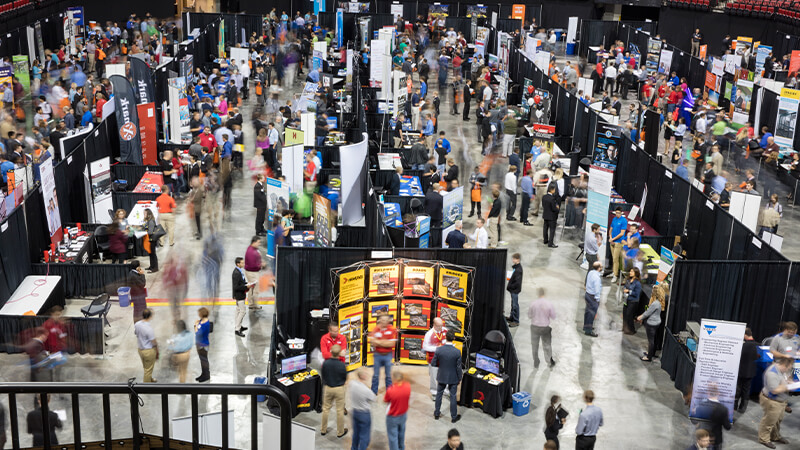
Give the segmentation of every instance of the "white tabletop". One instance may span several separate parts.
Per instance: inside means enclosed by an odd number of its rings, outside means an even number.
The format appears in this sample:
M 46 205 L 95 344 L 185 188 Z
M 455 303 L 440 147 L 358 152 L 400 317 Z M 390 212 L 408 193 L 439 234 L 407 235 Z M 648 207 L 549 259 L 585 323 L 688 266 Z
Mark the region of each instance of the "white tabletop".
M 21 316 L 30 310 L 36 315 L 46 302 L 50 295 L 61 279 L 61 276 L 30 275 L 32 276 L 27 276 L 0 310 L 0 315 L 14 315 Z

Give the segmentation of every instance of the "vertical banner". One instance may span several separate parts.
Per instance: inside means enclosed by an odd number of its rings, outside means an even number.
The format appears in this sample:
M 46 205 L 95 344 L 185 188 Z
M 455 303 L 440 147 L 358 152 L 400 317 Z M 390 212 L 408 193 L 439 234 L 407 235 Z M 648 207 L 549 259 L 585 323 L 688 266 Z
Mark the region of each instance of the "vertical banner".
M 384 64 L 383 61 L 388 53 L 387 44 L 385 41 L 378 39 L 373 39 L 370 43 L 370 47 L 371 51 L 369 60 L 370 64 L 370 87 L 382 87 L 383 80 L 384 76 L 383 71 Z
M 790 59 L 790 63 L 788 73 L 788 77 L 791 77 L 797 74 L 798 70 L 800 70 L 800 50 L 792 50 Z
M 290 191 L 289 184 L 273 178 L 267 178 L 266 191 L 268 206 L 268 220 L 271 221 L 275 215 L 282 215 L 283 211 L 288 210 L 290 203 Z
M 113 97 L 115 101 L 115 110 L 120 138 L 120 162 L 129 162 L 140 165 L 142 164 L 141 141 L 139 131 L 139 123 L 138 114 L 136 108 L 136 95 L 128 80 L 122 76 L 118 75 L 112 75 L 109 79 L 113 88 Z
M 53 166 L 53 158 L 47 158 L 39 167 L 41 178 L 41 184 L 43 192 L 43 199 L 45 207 L 51 243 L 57 243 L 61 240 L 62 236 L 61 220 L 55 182 L 55 178 Z
M 74 11 L 67 11 L 63 19 L 63 24 L 64 40 L 67 50 L 70 55 L 76 54 L 75 37 L 73 19 Z M 42 62 L 44 63 L 44 59 Z
M 512 19 L 518 19 L 524 22 L 525 21 L 525 17 L 526 7 L 524 4 L 513 4 L 512 7 L 512 16 L 511 14 Z
M 483 27 L 477 27 L 477 35 L 475 38 L 475 56 L 482 55 L 486 54 L 485 48 L 488 40 L 489 34 L 489 28 Z
M 707 44 L 704 44 L 700 46 L 699 51 L 699 58 L 703 60 L 705 60 L 707 56 L 707 48 L 708 48 Z
M 393 102 L 393 111 L 395 118 L 397 114 L 405 111 L 405 107 L 407 96 L 407 87 L 406 75 L 404 72 L 395 70 L 393 73 L 393 93 L 394 97 Z
M 646 70 L 650 73 L 657 71 L 659 68 L 659 60 L 661 52 L 662 42 L 661 40 L 650 38 L 648 38 L 648 42 L 647 55 L 645 65 Z
M 223 18 L 220 22 L 218 33 L 218 54 L 219 58 L 225 58 L 225 22 Z
M 759 45 L 756 51 L 756 56 L 755 71 L 757 76 L 762 76 L 766 59 L 772 51 L 772 47 L 764 45 L 759 44 Z
M 191 78 L 194 72 L 193 55 L 187 55 L 181 59 L 179 69 L 180 71 L 179 76 L 186 78 L 187 85 L 191 85 Z
M 129 58 L 130 64 L 130 76 L 131 84 L 134 88 L 137 94 L 137 104 L 143 104 L 150 103 L 155 101 L 154 89 L 151 70 L 145 61 L 139 58 Z
M 341 48 L 344 44 L 343 39 L 344 34 L 343 25 L 343 15 L 344 13 L 342 9 L 337 9 L 336 16 L 336 30 L 337 48 Z
M 17 80 L 23 87 L 24 93 L 22 98 L 26 98 L 30 93 L 30 67 L 27 55 L 14 55 L 12 58 L 14 71 L 14 75 Z
M 660 57 L 658 65 L 658 73 L 669 75 L 670 73 L 673 52 L 669 50 L 662 49 L 660 53 Z
M 36 52 L 35 29 L 31 26 L 27 26 L 26 29 L 27 44 L 28 50 L 29 61 L 32 67 L 34 59 L 37 59 Z
M 404 14 L 403 10 L 403 6 L 402 4 L 392 3 L 390 7 L 390 12 L 394 17 L 396 21 L 399 18 L 403 18 Z
M 693 389 L 689 418 L 710 420 L 710 408 L 705 407 L 704 403 L 710 396 L 718 398 L 719 403 L 727 408 L 729 421 L 733 420 L 733 404 L 735 396 L 743 340 L 746 324 L 742 323 L 707 319 L 702 319 L 701 322 Z
M 154 165 L 158 164 L 157 135 L 155 103 L 137 104 L 137 111 L 139 118 L 139 127 L 141 143 L 143 165 Z
M 735 91 L 732 94 L 731 102 L 734 108 L 732 119 L 733 124 L 744 126 L 749 120 L 753 87 L 753 81 L 743 80 L 737 80 Z
M 43 40 L 42 35 L 41 23 L 38 20 L 34 25 L 34 29 L 36 37 L 36 41 L 38 54 L 38 58 L 41 64 L 45 65 L 45 53 Z
M 615 170 L 617 163 L 618 153 L 620 141 L 620 128 L 616 126 L 601 122 L 597 123 L 596 144 L 593 156 L 593 165 L 611 170 Z
M 113 211 L 112 192 L 110 168 L 110 157 L 105 157 L 96 161 L 89 163 L 89 171 L 91 183 L 92 203 L 94 214 L 93 214 L 95 223 L 109 223 L 114 219 L 109 215 L 109 211 Z
M 605 236 L 607 232 L 608 222 L 608 213 L 613 183 L 614 172 L 617 164 L 617 157 L 620 141 L 620 128 L 603 122 L 597 122 L 597 133 L 595 138 L 596 146 L 593 152 L 593 163 L 590 167 L 587 204 L 586 229 L 590 229 L 592 224 L 600 224 L 600 231 L 604 236 L 603 243 L 607 242 Z M 599 255 L 605 255 L 605 249 L 601 247 Z M 635 145 L 632 149 L 636 151 Z
M 186 79 L 183 77 L 168 78 L 168 95 L 170 114 L 170 122 L 172 125 L 170 139 L 173 143 L 190 144 L 192 139 L 190 127 L 190 115 L 187 95 L 186 94 Z
M 798 107 L 800 103 L 800 90 L 782 88 L 778 106 L 777 118 L 774 136 L 775 142 L 782 147 L 792 148 L 794 139 L 796 125 L 797 121 Z
M 353 60 L 354 54 L 353 49 L 348 48 L 346 51 L 346 89 L 352 89 L 353 69 Z
M 314 211 L 313 215 L 314 219 L 315 246 L 320 247 L 329 247 L 333 245 L 331 233 L 332 229 L 331 204 L 330 200 L 318 194 L 314 194 Z
M 286 181 L 283 185 L 288 185 L 292 192 L 299 194 L 303 192 L 303 173 L 304 153 L 302 145 L 295 145 L 291 146 L 287 145 L 282 147 L 281 152 L 282 173 Z
M 341 189 L 341 203 L 342 225 L 347 226 L 357 225 L 364 219 L 364 212 L 362 206 L 366 180 L 365 179 L 364 163 L 367 157 L 368 151 L 368 141 L 366 133 L 364 133 L 361 142 L 340 147 L 341 171 L 342 188 Z

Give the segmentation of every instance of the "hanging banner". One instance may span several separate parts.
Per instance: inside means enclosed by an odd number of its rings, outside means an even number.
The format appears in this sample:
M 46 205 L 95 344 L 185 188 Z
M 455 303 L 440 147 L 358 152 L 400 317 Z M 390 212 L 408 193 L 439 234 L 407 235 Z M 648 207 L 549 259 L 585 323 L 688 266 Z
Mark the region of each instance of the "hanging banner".
M 792 50 L 790 60 L 789 68 L 788 73 L 788 77 L 791 77 L 797 74 L 800 69 L 800 50 Z
M 477 35 L 475 39 L 475 56 L 482 55 L 486 55 L 485 49 L 487 42 L 489 38 L 489 28 L 483 27 L 477 27 Z
M 344 44 L 343 39 L 344 38 L 343 15 L 344 13 L 342 9 L 338 9 L 336 13 L 336 29 L 335 33 L 337 41 L 337 48 L 341 48 Z
M 701 322 L 692 396 L 689 418 L 710 420 L 711 408 L 705 408 L 704 404 L 710 396 L 717 397 L 718 402 L 728 409 L 728 420 L 732 422 L 734 412 L 733 405 L 735 397 L 741 352 L 746 325 L 742 323 L 707 319 L 702 319 Z
M 268 220 L 271 221 L 276 214 L 280 216 L 285 211 L 289 210 L 290 200 L 290 188 L 289 184 L 273 178 L 268 178 L 266 185 L 266 193 L 268 204 Z
M 513 4 L 512 7 L 512 16 L 511 14 L 512 19 L 518 19 L 523 21 L 524 23 L 525 18 L 526 6 L 523 4 Z
M 190 125 L 190 116 L 189 105 L 186 90 L 186 79 L 183 77 L 168 78 L 168 94 L 171 128 L 170 141 L 174 143 L 186 144 L 190 144 L 192 140 Z
M 798 107 L 800 103 L 800 90 L 782 88 L 778 106 L 777 118 L 774 136 L 775 143 L 782 147 L 788 148 L 792 148 L 795 134 L 795 130 L 797 121 Z
M 699 51 L 699 58 L 703 60 L 705 60 L 707 56 L 707 44 L 704 44 L 700 46 Z
M 62 239 L 63 232 L 61 226 L 61 221 L 58 201 L 55 182 L 55 176 L 53 166 L 53 158 L 47 158 L 39 167 L 44 204 L 47 218 L 49 234 L 51 243 L 56 244 Z M 68 159 L 67 164 L 71 164 Z
M 120 139 L 120 161 L 142 165 L 141 139 L 140 139 L 138 114 L 136 108 L 136 95 L 128 80 L 124 77 L 119 75 L 112 75 L 109 79 L 113 88 L 113 96 L 115 103 L 115 109 Z
M 333 221 L 331 215 L 331 203 L 329 199 L 319 194 L 314 194 L 313 198 L 314 202 L 314 214 L 313 218 L 314 224 L 315 242 L 315 246 L 320 247 L 329 247 L 333 245 L 332 236 Z
M 91 189 L 93 213 L 93 219 L 95 223 L 110 223 L 114 219 L 109 215 L 109 211 L 113 211 L 111 174 L 110 171 L 110 157 L 105 157 L 96 161 L 89 163 L 89 172 L 91 184 Z
M 731 102 L 734 108 L 732 119 L 733 124 L 743 126 L 749 121 L 749 117 L 753 88 L 753 82 L 739 79 L 736 84 L 736 89 L 732 95 Z
M 155 101 L 154 89 L 151 70 L 145 61 L 139 58 L 129 58 L 130 64 L 130 78 L 131 84 L 134 88 L 137 94 L 137 103 L 140 104 L 150 103 Z
M 658 73 L 666 74 L 669 75 L 670 73 L 672 60 L 673 52 L 669 50 L 661 50 L 659 62 L 658 67 Z
M 219 58 L 225 58 L 225 23 L 224 19 L 220 20 L 218 35 L 218 54 Z
M 756 56 L 755 71 L 758 76 L 762 76 L 764 69 L 765 61 L 772 51 L 772 48 L 773 47 L 759 44 L 756 50 Z
M 42 37 L 41 23 L 38 21 L 34 23 L 34 27 L 36 38 L 36 42 L 38 54 L 38 58 L 40 62 L 44 65 L 46 60 L 45 59 L 45 54 L 44 45 Z
M 340 147 L 341 171 L 341 208 L 342 224 L 346 226 L 355 226 L 364 218 L 363 201 L 363 194 L 367 192 L 365 187 L 366 179 L 364 166 L 368 153 L 368 141 L 367 134 L 363 132 L 361 142 Z
M 647 56 L 645 64 L 645 69 L 650 73 L 657 71 L 659 68 L 659 60 L 661 53 L 662 41 L 657 39 L 648 38 L 648 43 Z
M 139 129 L 141 142 L 142 156 L 143 163 L 146 165 L 154 165 L 158 164 L 158 152 L 157 145 L 158 141 L 156 119 L 155 103 L 137 104 L 137 111 L 139 119 Z
M 14 75 L 16 79 L 23 87 L 23 98 L 27 98 L 30 93 L 30 67 L 28 57 L 27 55 L 16 55 L 12 56 Z
M 77 50 L 76 51 L 75 30 L 73 19 L 74 11 L 66 11 L 68 12 L 64 15 L 63 22 L 64 42 L 67 50 L 70 55 L 76 54 Z M 44 63 L 44 59 L 42 62 Z

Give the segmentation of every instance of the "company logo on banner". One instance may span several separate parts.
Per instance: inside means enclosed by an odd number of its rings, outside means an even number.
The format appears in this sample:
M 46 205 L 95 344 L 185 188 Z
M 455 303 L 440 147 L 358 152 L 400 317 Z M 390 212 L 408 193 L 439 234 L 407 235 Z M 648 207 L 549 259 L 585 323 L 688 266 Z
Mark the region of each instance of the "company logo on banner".
M 620 128 L 616 126 L 603 123 L 599 123 L 596 138 L 596 144 L 593 156 L 593 164 L 600 167 L 614 170 L 617 164 L 618 154 L 620 142 Z
M 146 62 L 139 58 L 133 57 L 128 59 L 130 60 L 130 75 L 131 83 L 137 93 L 137 103 L 140 104 L 150 103 L 155 101 L 153 84 L 151 71 Z
M 142 160 L 145 165 L 155 165 L 158 163 L 157 158 L 157 136 L 155 103 L 137 104 L 137 112 L 139 116 L 139 129 L 141 141 L 142 155 Z
M 709 403 L 708 397 L 718 397 L 718 401 L 728 409 L 728 418 L 731 422 L 733 418 L 733 403 L 735 397 L 741 351 L 746 324 L 742 323 L 702 319 L 697 354 L 693 392 L 689 414 L 691 418 L 709 420 L 713 408 Z
M 775 141 L 779 146 L 784 147 L 792 148 L 794 139 L 797 120 L 798 108 L 800 104 L 800 90 L 784 88 L 781 91 L 781 95 L 779 100 L 777 117 L 774 136 Z
M 129 162 L 140 165 L 144 162 L 142 160 L 141 143 L 139 132 L 139 122 L 138 113 L 136 107 L 136 96 L 131 85 L 127 79 L 120 75 L 112 75 L 109 79 L 112 85 L 115 102 L 115 111 L 120 137 L 120 160 L 123 162 Z

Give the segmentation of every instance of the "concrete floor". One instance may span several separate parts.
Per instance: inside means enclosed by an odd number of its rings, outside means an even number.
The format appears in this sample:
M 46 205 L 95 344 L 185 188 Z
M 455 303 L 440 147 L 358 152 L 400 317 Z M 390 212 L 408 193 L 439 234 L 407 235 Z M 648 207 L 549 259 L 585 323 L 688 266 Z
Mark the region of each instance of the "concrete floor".
M 541 219 L 531 217 L 535 227 L 523 227 L 518 221 L 505 225 L 503 235 L 510 253 L 521 252 L 525 274 L 521 298 L 522 324 L 512 331 L 522 368 L 521 388 L 533 394 L 533 405 L 529 415 L 517 417 L 510 412 L 497 420 L 476 411 L 460 408 L 464 419 L 456 425 L 467 448 L 542 448 L 545 411 L 551 395 L 558 394 L 570 415 L 560 437 L 563 448 L 572 448 L 583 389 L 593 389 L 596 394 L 596 404 L 604 411 L 605 423 L 599 434 L 597 449 L 681 449 L 691 445 L 693 430 L 681 395 L 657 362 L 647 364 L 638 360 L 647 343 L 642 329 L 634 337 L 621 334 L 621 307 L 617 300 L 617 288 L 606 281 L 597 323 L 599 338 L 590 338 L 580 334 L 584 306 L 582 284 L 586 272 L 578 267 L 580 234 L 565 233 L 557 249 L 546 248 L 541 242 Z M 248 313 L 246 338 L 237 338 L 233 333 L 234 306 L 216 307 L 210 354 L 212 383 L 252 383 L 254 376 L 265 375 L 274 307 L 267 304 L 262 311 Z M 130 377 L 143 377 L 136 349 L 131 309 L 112 307 L 106 357 L 73 356 L 58 374 L 60 381 L 126 382 Z M 253 231 L 252 184 L 249 177 L 235 182 L 232 214 L 220 222 L 219 233 L 225 248 L 220 297 L 230 298 L 230 274 L 235 256 L 243 255 Z M 446 420 L 432 421 L 433 405 L 427 392 L 428 377 L 425 367 L 407 367 L 412 376 L 413 394 L 405 441 L 408 449 L 441 448 L 452 425 Z M 546 288 L 558 314 L 553 324 L 553 347 L 557 365 L 552 369 L 533 369 L 529 325 L 526 312 L 538 286 Z M 446 130 L 462 174 L 461 185 L 465 185 L 471 167 L 481 160 L 479 145 L 475 139 L 475 124 L 450 115 L 450 98 L 443 98 L 439 130 Z M 732 430 L 725 435 L 726 449 L 758 449 L 756 434 L 762 410 L 753 403 L 747 413 L 737 418 Z M 177 220 L 179 230 L 172 252 L 197 264 L 203 246 L 192 237 L 192 227 L 181 203 Z M 87 397 L 82 403 L 83 440 L 100 440 L 103 435 L 99 398 Z M 236 447 L 249 447 L 251 440 L 249 429 L 250 403 L 244 398 L 230 399 L 236 418 Z M 27 381 L 28 371 L 24 355 L 0 355 L 2 381 Z M 128 399 L 121 396 L 112 400 L 114 437 L 131 436 Z M 142 428 L 149 433 L 161 433 L 159 399 L 144 397 Z M 381 402 L 373 405 L 372 449 L 388 448 L 384 422 L 385 406 Z M 171 314 L 168 306 L 154 306 L 156 335 L 163 346 L 171 332 Z M 799 413 L 785 416 L 783 433 L 792 443 L 778 448 L 800 448 Z M 350 435 L 338 440 L 333 431 L 326 436 L 317 435 L 316 449 L 341 449 L 350 447 Z M 165 357 L 157 362 L 154 376 L 161 382 L 177 382 L 177 375 Z M 163 272 L 148 276 L 150 302 L 167 297 L 162 282 Z M 253 101 L 244 106 L 247 159 L 252 153 L 254 134 L 249 119 Z M 170 407 L 171 417 L 187 416 L 190 410 L 189 398 L 175 398 Z M 187 297 L 194 300 L 202 298 L 198 275 L 193 269 Z M 786 234 L 797 222 L 798 212 L 787 206 L 782 227 Z M 306 412 L 295 420 L 318 429 L 321 415 Z M 219 398 L 201 398 L 200 411 L 212 411 L 219 408 Z M 789 239 L 784 242 L 786 256 L 798 260 L 800 247 Z M 28 395 L 19 398 L 19 415 L 22 419 L 33 403 Z M 70 418 L 58 434 L 60 442 L 72 442 Z M 490 182 L 499 181 L 506 170 L 501 159 L 492 170 Z M 199 362 L 193 350 L 189 365 L 190 381 L 199 374 Z M 54 397 L 53 409 L 64 409 L 71 416 L 69 399 Z M 67 313 L 74 316 L 88 300 L 70 300 Z M 184 306 L 181 313 L 191 324 L 198 306 Z M 465 218 L 465 233 L 473 230 L 474 220 Z M 262 294 L 262 301 L 269 302 L 272 292 Z M 169 250 L 159 250 L 163 262 Z M 22 446 L 30 444 L 29 436 L 23 437 Z

